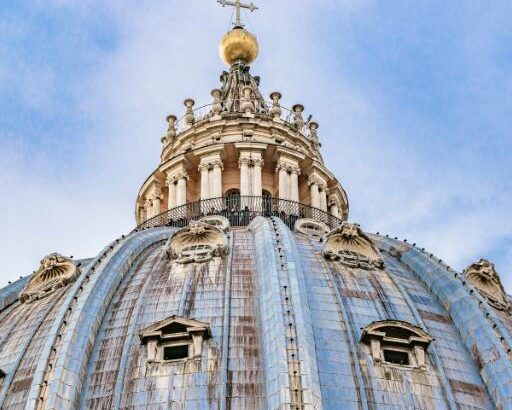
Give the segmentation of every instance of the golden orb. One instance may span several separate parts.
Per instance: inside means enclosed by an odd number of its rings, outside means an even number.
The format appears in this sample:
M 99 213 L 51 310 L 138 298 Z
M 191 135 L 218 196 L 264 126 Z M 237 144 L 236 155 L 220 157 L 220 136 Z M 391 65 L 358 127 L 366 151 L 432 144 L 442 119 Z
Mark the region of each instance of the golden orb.
M 256 37 L 248 31 L 240 27 L 236 27 L 225 35 L 222 39 L 219 47 L 222 60 L 229 66 L 233 65 L 237 61 L 241 60 L 246 64 L 250 64 L 257 58 L 259 51 L 259 46 Z

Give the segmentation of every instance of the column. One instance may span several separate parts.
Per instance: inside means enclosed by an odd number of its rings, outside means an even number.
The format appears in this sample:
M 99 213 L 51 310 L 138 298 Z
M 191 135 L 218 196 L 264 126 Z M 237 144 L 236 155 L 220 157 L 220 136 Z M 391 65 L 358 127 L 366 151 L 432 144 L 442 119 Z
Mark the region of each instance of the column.
M 249 158 L 245 158 L 241 157 L 239 161 L 240 175 L 240 195 L 243 196 L 250 196 L 251 194 L 251 190 L 249 174 Z
M 293 168 L 290 175 L 290 198 L 292 201 L 299 202 L 299 191 L 298 178 L 300 174 L 300 169 L 298 168 Z
M 160 214 L 161 210 L 161 199 L 159 195 L 155 193 L 153 196 L 152 200 L 153 212 L 153 216 L 156 216 Z
M 221 161 L 215 161 L 213 165 L 213 172 L 212 170 L 213 178 L 213 188 L 212 197 L 217 198 L 223 197 L 222 196 L 222 175 L 223 165 Z
M 204 200 L 209 198 L 209 173 L 208 164 L 202 162 L 200 166 L 199 164 L 199 170 L 201 174 L 201 200 Z
M 289 182 L 289 178 L 288 173 L 284 165 L 279 165 L 277 169 L 279 173 L 279 198 L 282 199 L 289 199 L 290 195 Z
M 321 186 L 320 189 L 320 209 L 325 212 L 327 212 L 327 196 L 326 189 L 328 189 L 324 186 Z
M 181 174 L 183 175 L 180 175 L 177 184 L 177 201 L 176 206 L 180 206 L 185 205 L 187 201 L 186 197 L 187 193 L 187 177 L 189 177 L 185 174 Z
M 253 185 L 252 183 L 253 190 L 252 195 L 256 197 L 261 197 L 262 195 L 262 172 L 263 160 L 260 158 L 253 160 Z
M 311 206 L 315 208 L 320 208 L 320 199 L 319 188 L 316 180 L 310 178 L 309 185 L 310 183 L 311 202 Z
M 168 178 L 167 182 L 168 188 L 168 209 L 172 209 L 172 208 L 176 207 L 177 200 L 176 195 L 177 195 L 176 188 L 176 182 L 174 178 Z
M 154 216 L 153 213 L 152 200 L 149 198 L 148 197 L 145 201 L 145 205 L 144 205 L 146 212 L 146 220 L 150 219 Z
M 144 207 L 140 207 L 139 210 L 139 223 L 145 222 L 144 221 L 148 218 L 147 217 L 146 209 Z
M 298 178 L 300 174 L 300 168 L 294 167 L 289 175 L 290 183 L 290 200 L 296 202 L 296 203 L 291 206 L 292 211 L 293 215 L 298 215 L 300 211 L 298 201 L 299 203 L 299 193 Z
M 332 216 L 336 218 L 339 218 L 339 206 L 335 196 L 331 196 L 330 195 L 328 205 L 329 203 L 329 209 Z

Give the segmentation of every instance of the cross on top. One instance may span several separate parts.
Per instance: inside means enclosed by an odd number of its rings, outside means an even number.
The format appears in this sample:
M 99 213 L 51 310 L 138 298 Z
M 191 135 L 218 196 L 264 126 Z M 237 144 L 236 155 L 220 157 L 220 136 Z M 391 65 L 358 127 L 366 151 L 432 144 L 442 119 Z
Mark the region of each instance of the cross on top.
M 241 1 L 239 0 L 232 1 L 224 0 L 218 0 L 218 3 L 222 5 L 223 7 L 228 6 L 230 6 L 235 7 L 236 13 L 235 27 L 244 27 L 244 26 L 241 22 L 241 10 L 242 8 L 250 10 L 252 12 L 256 11 L 258 9 L 253 2 L 252 2 L 248 4 L 241 3 Z

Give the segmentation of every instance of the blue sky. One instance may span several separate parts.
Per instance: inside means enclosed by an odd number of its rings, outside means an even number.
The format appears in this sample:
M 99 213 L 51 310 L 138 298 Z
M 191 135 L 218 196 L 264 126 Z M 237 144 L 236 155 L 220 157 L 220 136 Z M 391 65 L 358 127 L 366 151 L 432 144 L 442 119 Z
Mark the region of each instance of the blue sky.
M 508 290 L 512 291 L 512 178 L 510 120 L 512 112 L 512 2 L 457 1 L 283 0 L 259 0 L 260 11 L 249 16 L 248 27 L 258 35 L 262 51 L 252 70 L 262 77 L 262 92 L 282 91 L 286 106 L 301 101 L 319 122 L 325 160 L 349 193 L 352 219 L 368 231 L 386 233 L 423 245 L 459 270 L 482 256 L 494 260 Z M 40 257 L 53 250 L 80 258 L 97 254 L 107 242 L 134 228 L 134 201 L 139 187 L 157 163 L 167 113 L 183 114 L 182 100 L 191 96 L 199 103 L 210 103 L 209 90 L 218 86 L 218 76 L 224 68 L 218 56 L 217 43 L 229 26 L 230 13 L 211 0 L 179 1 L 19 0 L 2 4 L 0 11 L 0 180 L 2 192 L 0 227 L 5 238 L 0 249 L 0 286 L 37 268 Z

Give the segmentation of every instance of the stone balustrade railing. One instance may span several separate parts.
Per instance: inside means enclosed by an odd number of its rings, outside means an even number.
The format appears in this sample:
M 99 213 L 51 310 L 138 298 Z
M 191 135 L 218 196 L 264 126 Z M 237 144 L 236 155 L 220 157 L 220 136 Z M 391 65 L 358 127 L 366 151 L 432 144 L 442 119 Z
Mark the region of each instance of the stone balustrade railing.
M 177 135 L 189 128 L 193 124 L 197 124 L 210 119 L 216 115 L 220 115 L 223 119 L 231 116 L 243 114 L 244 112 L 242 108 L 246 100 L 228 100 L 217 103 L 211 103 L 195 108 L 193 100 L 186 100 L 187 106 L 187 113 L 178 119 L 172 115 L 173 120 L 170 126 L 173 130 L 173 134 Z M 302 116 L 304 108 L 299 103 L 291 109 L 278 105 L 276 107 L 272 101 L 266 103 L 264 109 L 256 110 L 255 115 L 261 115 L 266 116 L 270 119 L 279 118 L 290 126 L 296 129 L 308 138 L 314 136 L 318 127 L 317 123 L 311 121 L 311 117 L 304 119 Z M 227 111 L 224 106 L 229 103 L 231 108 Z M 217 108 L 218 112 L 213 107 L 220 103 L 220 107 Z M 257 100 L 249 100 L 255 103 Z M 237 108 L 233 112 L 233 106 Z

